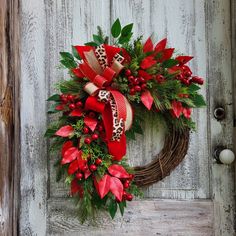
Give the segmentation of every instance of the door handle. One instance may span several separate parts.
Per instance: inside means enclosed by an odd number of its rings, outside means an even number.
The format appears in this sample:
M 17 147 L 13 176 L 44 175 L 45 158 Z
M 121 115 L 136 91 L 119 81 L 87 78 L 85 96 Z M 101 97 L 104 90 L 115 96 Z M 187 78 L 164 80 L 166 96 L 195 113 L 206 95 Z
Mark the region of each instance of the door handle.
M 214 157 L 216 160 L 218 164 L 222 164 L 229 165 L 233 163 L 235 159 L 235 155 L 233 151 L 229 149 L 227 149 L 223 147 L 217 147 L 214 152 Z

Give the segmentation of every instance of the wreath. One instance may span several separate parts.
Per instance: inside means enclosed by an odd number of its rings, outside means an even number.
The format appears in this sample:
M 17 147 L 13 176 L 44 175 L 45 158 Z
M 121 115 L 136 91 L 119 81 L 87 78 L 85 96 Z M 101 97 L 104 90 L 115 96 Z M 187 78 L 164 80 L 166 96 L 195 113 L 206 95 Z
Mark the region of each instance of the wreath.
M 70 185 L 70 196 L 75 197 L 81 222 L 91 218 L 99 210 L 107 210 L 113 219 L 119 207 L 122 216 L 126 205 L 126 201 L 131 201 L 134 196 L 141 196 L 142 194 L 138 187 L 151 184 L 163 178 L 182 161 L 188 149 L 189 131 L 195 129 L 195 125 L 191 118 L 192 108 L 205 106 L 205 100 L 198 92 L 204 82 L 202 78 L 192 75 L 191 69 L 186 64 L 194 57 L 181 55 L 174 55 L 174 48 L 168 48 L 166 38 L 154 45 L 150 37 L 142 44 L 142 36 L 131 42 L 133 23 L 122 27 L 118 18 L 113 24 L 111 30 L 112 38 L 109 45 L 109 38 L 104 35 L 99 26 L 97 35 L 93 35 L 93 41 L 87 43 L 83 46 L 72 46 L 72 53 L 66 52 L 60 52 L 61 58 L 60 63 L 62 68 L 68 68 L 70 79 L 59 82 L 56 87 L 60 92 L 49 97 L 48 101 L 53 101 L 48 113 L 60 113 L 60 116 L 55 116 L 56 121 L 51 122 L 44 136 L 52 138 L 50 150 L 61 152 L 55 164 L 57 171 L 57 182 L 64 176 L 66 183 Z M 125 157 L 127 139 L 135 139 L 136 134 L 142 134 L 143 113 L 149 111 L 154 118 L 167 127 L 167 133 L 163 150 L 159 154 L 152 162 L 144 166 L 130 167 Z

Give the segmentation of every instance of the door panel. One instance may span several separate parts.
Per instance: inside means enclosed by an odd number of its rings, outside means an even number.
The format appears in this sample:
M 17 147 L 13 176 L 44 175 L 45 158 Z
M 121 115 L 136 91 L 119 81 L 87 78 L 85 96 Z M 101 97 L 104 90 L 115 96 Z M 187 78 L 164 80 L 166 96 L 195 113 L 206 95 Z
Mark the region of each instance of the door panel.
M 21 205 L 20 228 L 21 235 L 79 235 L 110 235 L 112 231 L 116 235 L 142 235 L 146 234 L 151 235 L 214 235 L 233 235 L 233 221 L 234 203 L 233 198 L 234 188 L 233 184 L 234 172 L 233 168 L 213 163 L 212 152 L 217 145 L 226 145 L 228 149 L 232 147 L 232 95 L 230 29 L 230 1 L 178 0 L 93 0 L 89 1 L 61 0 L 54 1 L 32 0 L 21 0 L 21 20 L 22 26 L 21 41 L 21 75 L 22 79 L 21 88 L 21 138 L 22 142 L 21 153 Z M 158 183 L 144 189 L 145 199 L 130 203 L 123 219 L 118 216 L 113 222 L 105 215 L 103 224 L 96 227 L 86 224 L 81 226 L 75 215 L 75 208 L 71 201 L 65 198 L 68 194 L 68 189 L 63 182 L 57 183 L 53 166 L 56 156 L 48 153 L 49 143 L 42 137 L 50 118 L 46 114 L 48 105 L 45 101 L 47 97 L 55 92 L 54 84 L 67 76 L 66 72 L 57 68 L 59 61 L 59 51 L 71 51 L 71 45 L 82 44 L 90 40 L 98 24 L 109 34 L 111 24 L 118 16 L 123 24 L 134 22 L 135 36 L 143 34 L 145 39 L 152 34 L 155 41 L 167 37 L 171 46 L 175 47 L 177 51 L 190 55 L 194 55 L 195 59 L 191 64 L 194 73 L 206 78 L 206 83 L 201 92 L 209 101 L 207 108 L 194 110 L 194 119 L 197 125 L 197 131 L 191 134 L 188 154 L 183 162 L 167 177 Z M 161 149 L 166 131 L 150 115 L 146 113 L 144 125 L 144 136 L 138 136 L 136 141 L 129 143 L 127 155 L 132 165 L 144 164 L 149 162 Z M 216 121 L 212 115 L 214 107 L 221 104 L 227 107 L 227 118 L 222 122 Z

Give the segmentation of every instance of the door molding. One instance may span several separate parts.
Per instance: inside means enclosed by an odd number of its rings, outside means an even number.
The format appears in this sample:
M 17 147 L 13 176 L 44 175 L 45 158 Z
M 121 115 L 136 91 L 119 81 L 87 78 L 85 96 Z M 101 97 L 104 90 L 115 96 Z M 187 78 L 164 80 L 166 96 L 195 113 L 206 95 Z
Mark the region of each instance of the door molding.
M 20 70 L 19 49 L 20 42 L 19 41 L 20 37 L 19 22 L 19 0 L 0 0 L 0 231 L 2 236 L 14 235 L 18 235 L 18 211 L 20 174 L 19 161 L 20 156 L 19 154 L 20 142 L 19 138 L 20 130 L 20 115 L 19 108 L 20 104 L 19 95 L 19 88 L 20 84 L 19 79 Z

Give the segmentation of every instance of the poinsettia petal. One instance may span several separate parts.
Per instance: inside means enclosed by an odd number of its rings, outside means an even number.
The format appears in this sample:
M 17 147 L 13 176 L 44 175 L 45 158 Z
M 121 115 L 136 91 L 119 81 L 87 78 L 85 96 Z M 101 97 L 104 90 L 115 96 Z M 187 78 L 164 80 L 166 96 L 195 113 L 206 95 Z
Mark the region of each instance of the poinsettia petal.
M 95 184 L 95 186 L 97 189 L 97 191 L 101 199 L 105 197 L 106 195 L 110 190 L 110 179 L 111 177 L 109 175 L 105 174 L 100 181 L 97 182 L 97 184 Z
M 192 109 L 190 108 L 183 108 L 183 115 L 188 119 L 192 118 L 191 117 Z
M 157 43 L 154 50 L 155 50 L 156 53 L 158 53 L 164 50 L 166 46 L 167 42 L 167 38 L 164 38 L 164 39 Z
M 147 72 L 143 70 L 139 70 L 138 72 L 139 76 L 145 78 L 143 79 L 148 80 L 152 79 L 152 75 L 148 74 Z
M 65 164 L 69 163 L 73 161 L 78 157 L 79 153 L 78 149 L 76 147 L 72 147 L 68 149 L 67 149 L 64 154 L 63 157 L 63 158 L 61 162 L 62 165 Z
M 86 180 L 91 174 L 91 171 L 88 169 L 87 168 L 84 172 L 84 176 Z
M 111 165 L 108 169 L 108 172 L 112 175 L 118 178 L 129 178 L 130 175 L 129 174 L 125 169 L 123 166 L 116 164 Z
M 167 60 L 171 58 L 175 49 L 173 48 L 167 48 L 169 49 L 165 49 L 163 50 L 161 60 L 162 62 Z
M 153 51 L 153 43 L 150 37 L 149 37 L 145 43 L 143 47 L 143 51 L 144 53 Z
M 193 56 L 179 56 L 174 59 L 176 60 L 181 64 L 185 64 L 191 60 L 192 58 L 193 60 Z
M 70 113 L 70 117 L 71 116 L 81 117 L 83 114 L 82 109 L 77 108 L 79 109 L 75 109 Z
M 73 146 L 73 142 L 71 141 L 67 141 L 63 144 L 61 154 L 62 152 L 62 156 L 64 156 L 65 151 L 66 151 L 71 147 Z
M 110 177 L 110 190 L 117 199 L 118 201 L 122 201 L 123 194 L 123 190 L 124 190 L 122 182 L 117 178 L 115 177 Z
M 154 65 L 154 63 L 155 65 L 157 61 L 155 60 L 153 56 L 149 56 L 145 58 L 144 58 L 141 63 L 140 67 L 143 69 L 147 69 Z
M 85 125 L 89 127 L 92 131 L 94 131 L 97 125 L 97 121 L 98 123 L 97 119 L 89 117 L 90 116 L 86 116 L 84 119 L 84 121 Z
M 175 115 L 173 116 L 179 118 L 182 113 L 183 109 L 182 104 L 180 101 L 174 101 L 176 100 L 172 101 L 172 111 L 173 113 L 171 114 Z
M 71 175 L 75 173 L 79 168 L 79 165 L 77 159 L 74 160 L 74 161 L 70 163 L 68 170 L 68 174 Z
M 74 131 L 73 127 L 69 125 L 67 125 L 62 127 L 54 134 L 58 135 L 56 136 L 67 137 L 71 135 Z
M 121 47 L 122 55 L 123 56 L 125 61 L 128 63 L 132 62 L 131 61 L 131 57 L 129 53 L 128 53 L 126 49 L 122 48 Z
M 84 197 L 83 196 L 83 189 L 81 185 L 79 185 L 77 179 L 73 179 L 71 183 L 71 195 L 76 195 L 74 194 L 79 193 L 80 198 Z
M 141 96 L 141 100 L 144 105 L 145 105 L 148 110 L 150 110 L 152 106 L 153 102 L 153 98 L 151 94 L 148 90 L 147 90 L 143 92 Z

